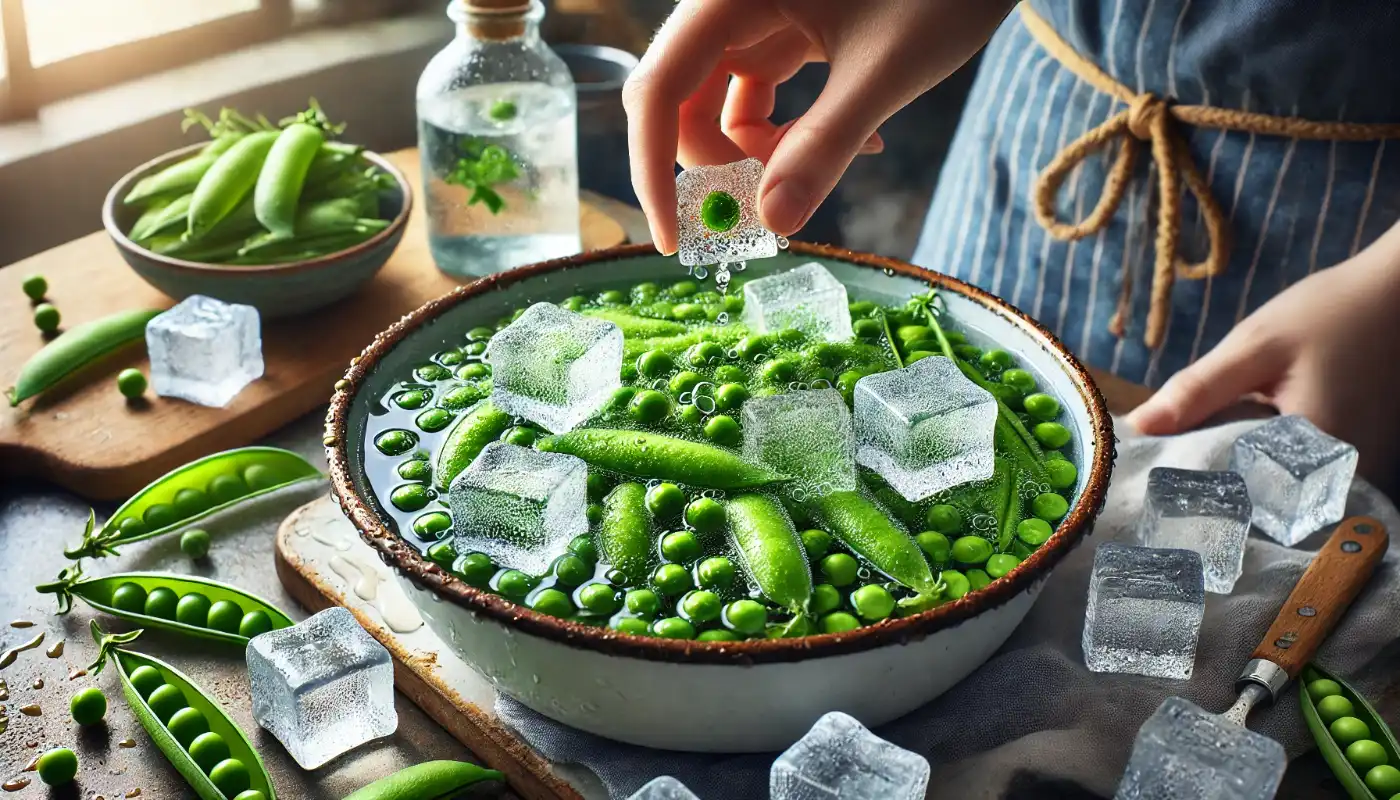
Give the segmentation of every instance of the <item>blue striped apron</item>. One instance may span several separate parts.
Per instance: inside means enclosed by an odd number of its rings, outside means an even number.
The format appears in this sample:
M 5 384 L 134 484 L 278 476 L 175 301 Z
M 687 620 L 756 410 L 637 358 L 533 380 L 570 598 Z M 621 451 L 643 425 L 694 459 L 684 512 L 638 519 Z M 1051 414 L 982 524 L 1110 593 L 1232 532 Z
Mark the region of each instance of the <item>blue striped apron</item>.
M 1176 281 L 1163 345 L 1153 350 L 1144 343 L 1157 213 L 1152 160 L 1139 158 L 1121 206 L 1106 229 L 1072 243 L 1051 239 L 1033 217 L 1030 191 L 1036 177 L 1062 148 L 1125 107 L 1061 66 L 1027 31 L 1018 13 L 1012 13 L 988 45 L 941 175 L 913 261 L 973 283 L 1008 300 L 1041 321 L 1090 365 L 1154 387 L 1205 353 L 1247 315 L 1292 283 L 1354 255 L 1400 219 L 1400 141 L 1348 142 L 1310 141 L 1181 126 L 1180 132 L 1229 222 L 1233 244 L 1225 271 L 1216 278 Z M 1031 4 L 1072 47 L 1128 88 L 1182 102 L 1312 119 L 1383 123 L 1400 121 L 1400 4 L 1379 0 L 1330 5 L 1294 0 L 1036 0 Z M 1081 220 L 1100 197 L 1112 149 L 1075 167 L 1058 196 L 1058 218 Z M 1206 234 L 1199 210 L 1189 195 L 1183 200 L 1181 254 L 1188 262 L 1201 260 Z M 1108 331 L 1125 276 L 1134 281 L 1131 308 L 1122 338 Z

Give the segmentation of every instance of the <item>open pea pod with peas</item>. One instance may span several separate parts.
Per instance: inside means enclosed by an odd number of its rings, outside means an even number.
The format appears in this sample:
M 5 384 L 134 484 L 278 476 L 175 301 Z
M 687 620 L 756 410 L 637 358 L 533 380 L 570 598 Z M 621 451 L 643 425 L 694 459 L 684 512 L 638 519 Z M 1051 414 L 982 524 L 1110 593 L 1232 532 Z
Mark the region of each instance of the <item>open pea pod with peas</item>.
M 219 452 L 182 466 L 155 480 L 125 503 L 98 529 L 91 513 L 80 546 L 64 551 L 69 559 L 115 555 L 116 547 L 162 535 L 236 504 L 296 483 L 323 477 L 318 469 L 296 453 L 278 448 L 257 446 Z
M 106 634 L 95 620 L 91 624 L 91 632 L 99 647 L 98 658 L 87 669 L 96 676 L 110 663 L 118 675 L 127 704 L 150 738 L 202 800 L 275 800 L 276 794 L 270 775 L 247 736 L 214 700 L 182 673 L 163 661 L 122 648 L 141 635 L 140 629 L 120 634 Z
M 294 623 L 286 614 L 268 601 L 230 585 L 199 577 L 143 572 L 122 573 L 99 578 L 84 578 L 80 563 L 61 571 L 56 581 L 35 586 L 37 591 L 57 595 L 60 615 L 69 612 L 75 597 L 101 612 L 145 626 L 167 629 L 191 636 L 246 646 L 252 637 L 271 630 L 291 627 Z
M 1299 694 L 1302 715 L 1325 761 L 1352 800 L 1391 800 L 1400 795 L 1400 743 L 1372 705 L 1360 694 L 1339 677 L 1314 664 L 1304 670 L 1304 688 Z

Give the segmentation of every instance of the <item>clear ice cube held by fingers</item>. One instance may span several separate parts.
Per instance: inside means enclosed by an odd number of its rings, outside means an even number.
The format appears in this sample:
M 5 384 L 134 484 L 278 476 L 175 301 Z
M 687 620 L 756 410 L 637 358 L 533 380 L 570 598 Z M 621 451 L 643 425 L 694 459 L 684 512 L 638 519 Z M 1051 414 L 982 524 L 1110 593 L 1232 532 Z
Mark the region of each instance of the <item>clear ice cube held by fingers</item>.
M 1127 767 L 1114 800 L 1177 800 L 1181 798 L 1209 798 L 1213 800 L 1270 800 L 1275 797 L 1287 764 L 1284 748 L 1271 738 L 1234 724 L 1219 715 L 1209 713 L 1181 697 L 1169 697 L 1141 727 L 1133 747 Z
M 503 411 L 532 421 L 555 433 L 566 433 L 598 411 L 621 384 L 620 377 L 624 335 L 615 324 L 568 311 L 548 303 L 536 303 L 491 339 L 485 356 L 493 374 L 492 402 Z
M 774 332 L 790 328 L 798 329 L 812 337 L 835 341 L 849 340 L 853 335 L 846 288 L 821 264 L 812 262 L 791 270 L 749 281 L 743 286 L 744 300 L 743 322 L 758 333 Z
M 227 303 L 201 295 L 193 295 L 151 320 L 146 327 L 146 342 L 151 365 L 151 381 L 156 395 L 181 399 L 204 406 L 224 407 L 246 386 L 263 375 L 264 365 L 261 347 L 259 312 L 251 306 Z
M 777 236 L 763 227 L 758 215 L 757 196 L 764 170 L 762 162 L 754 157 L 742 161 L 721 165 L 691 167 L 676 177 L 679 244 L 678 253 L 681 264 L 688 267 L 727 264 L 775 256 L 779 249 Z
M 1204 579 L 1200 555 L 1193 550 L 1140 547 L 1109 542 L 1099 546 L 1095 552 L 1082 638 L 1085 663 L 1091 671 L 1135 674 L 1186 680 L 1192 674 L 1204 607 Z
M 1244 479 L 1253 508 L 1252 521 L 1262 532 L 1286 546 L 1294 546 L 1317 530 L 1340 521 L 1344 517 L 1347 498 L 1358 460 L 1356 448 L 1319 430 L 1301 416 L 1281 416 L 1268 421 L 1237 439 L 1232 448 L 1231 468 Z
M 807 734 L 779 756 L 771 768 L 769 788 L 771 800 L 922 800 L 926 794 L 931 769 L 926 758 L 884 740 L 872 733 L 853 717 L 840 712 L 829 712 L 820 718 Z
M 1203 471 L 1158 467 L 1150 470 L 1143 512 L 1137 532 L 1139 542 L 1148 547 L 1192 549 L 1199 553 L 1203 562 L 1206 591 L 1228 595 L 1242 572 L 1244 553 L 1253 512 L 1244 480 L 1234 472 Z

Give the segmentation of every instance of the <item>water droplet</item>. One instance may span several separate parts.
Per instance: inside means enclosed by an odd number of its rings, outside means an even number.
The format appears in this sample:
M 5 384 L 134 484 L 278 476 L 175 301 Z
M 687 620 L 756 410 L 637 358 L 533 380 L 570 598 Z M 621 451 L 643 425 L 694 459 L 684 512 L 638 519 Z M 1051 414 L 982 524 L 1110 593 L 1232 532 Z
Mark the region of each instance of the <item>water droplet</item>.
M 691 403 L 693 398 L 693 392 L 689 391 L 681 393 L 678 398 L 678 402 L 683 405 Z
M 709 273 L 705 267 L 701 266 L 692 267 L 691 274 L 698 280 L 703 280 L 708 277 Z
M 777 244 L 780 249 L 785 250 L 789 248 L 790 244 L 789 240 L 784 236 L 779 235 L 775 238 L 777 238 Z
M 721 312 L 717 317 L 715 321 L 718 325 L 723 325 L 727 324 L 729 320 L 729 316 L 728 312 Z
M 893 276 L 895 273 L 893 269 L 888 267 L 882 268 L 882 273 L 888 276 Z
M 731 269 L 735 272 L 739 272 L 744 270 L 748 267 L 746 261 L 741 261 L 736 264 L 732 265 Z

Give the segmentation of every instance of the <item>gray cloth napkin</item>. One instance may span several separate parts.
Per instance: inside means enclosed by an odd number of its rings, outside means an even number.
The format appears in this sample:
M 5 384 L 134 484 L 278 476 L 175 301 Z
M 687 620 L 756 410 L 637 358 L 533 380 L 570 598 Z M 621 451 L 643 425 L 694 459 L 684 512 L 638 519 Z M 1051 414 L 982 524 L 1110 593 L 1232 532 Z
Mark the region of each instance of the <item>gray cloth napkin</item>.
M 1248 542 L 1243 574 L 1228 597 L 1209 593 L 1193 677 L 1183 681 L 1089 672 L 1084 666 L 1080 642 L 1094 547 L 1105 541 L 1129 541 L 1142 506 L 1148 471 L 1155 466 L 1225 470 L 1232 442 L 1259 422 L 1240 422 L 1169 438 L 1133 438 L 1121 442 L 1108 502 L 1091 535 L 1055 569 L 1035 606 L 1003 647 L 971 676 L 936 700 L 875 731 L 887 740 L 928 757 L 932 767 L 929 796 L 963 798 L 1112 796 L 1140 725 L 1168 695 L 1182 695 L 1210 711 L 1224 711 L 1234 700 L 1233 681 L 1329 531 L 1317 533 L 1296 548 L 1285 548 L 1255 532 Z M 549 761 L 585 767 L 597 776 L 613 798 L 625 798 L 655 776 L 670 773 L 704 800 L 767 797 L 767 774 L 775 755 L 682 754 L 621 744 L 560 725 L 503 696 L 495 704 L 498 715 Z M 1396 677 L 1400 651 L 1400 547 L 1396 544 L 1317 657 L 1318 662 L 1347 677 L 1393 723 L 1400 714 Z M 1298 712 L 1296 690 L 1290 687 L 1277 706 L 1254 711 L 1249 726 L 1282 742 L 1292 759 L 1313 746 Z M 1382 520 L 1393 537 L 1400 537 L 1400 513 L 1379 491 L 1357 479 L 1350 492 L 1348 515 L 1366 514 Z M 1284 780 L 1286 796 L 1295 769 Z

